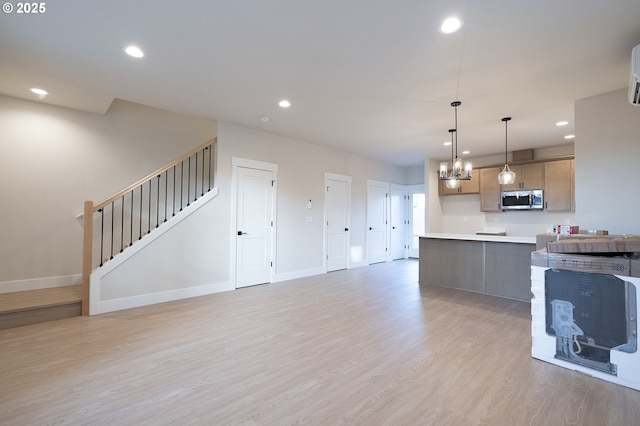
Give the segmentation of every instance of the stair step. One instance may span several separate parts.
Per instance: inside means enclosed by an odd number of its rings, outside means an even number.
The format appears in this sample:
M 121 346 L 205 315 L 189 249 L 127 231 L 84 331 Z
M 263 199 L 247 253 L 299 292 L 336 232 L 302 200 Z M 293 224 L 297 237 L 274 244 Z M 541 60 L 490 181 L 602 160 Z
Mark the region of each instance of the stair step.
M 0 294 L 0 329 L 4 329 L 73 317 L 82 315 L 81 285 L 59 287 Z

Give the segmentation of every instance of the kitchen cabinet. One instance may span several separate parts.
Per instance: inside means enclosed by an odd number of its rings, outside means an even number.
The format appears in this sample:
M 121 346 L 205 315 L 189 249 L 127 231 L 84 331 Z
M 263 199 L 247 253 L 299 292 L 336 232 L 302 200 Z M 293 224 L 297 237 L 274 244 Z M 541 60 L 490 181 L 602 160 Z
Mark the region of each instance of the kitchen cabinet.
M 479 180 L 477 176 L 469 180 L 461 180 L 461 185 L 457 188 L 447 188 L 445 181 L 439 180 L 439 195 L 456 195 L 471 194 L 475 194 L 479 193 Z
M 499 167 L 492 167 L 490 168 L 486 168 L 478 169 L 480 191 L 480 210 L 484 212 L 497 212 L 501 211 L 501 187 L 498 181 L 497 177 L 502 169 Z
M 546 161 L 544 168 L 544 192 L 545 210 L 551 212 L 555 212 L 574 211 L 574 159 L 565 159 L 567 160 Z
M 544 163 L 532 163 L 528 164 L 509 166 L 512 171 L 516 173 L 516 181 L 512 184 L 502 186 L 502 191 L 514 191 L 520 189 L 539 189 L 543 188 Z
M 437 234 L 428 234 L 419 238 L 419 285 L 423 288 L 433 285 L 448 287 L 524 301 L 531 301 L 531 253 L 536 249 L 535 238 L 520 237 Z

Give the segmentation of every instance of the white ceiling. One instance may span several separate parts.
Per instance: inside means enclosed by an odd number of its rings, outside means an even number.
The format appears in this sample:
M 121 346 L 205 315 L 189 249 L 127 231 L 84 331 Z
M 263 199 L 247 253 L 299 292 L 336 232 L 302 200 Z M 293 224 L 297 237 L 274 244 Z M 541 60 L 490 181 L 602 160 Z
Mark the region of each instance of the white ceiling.
M 27 89 L 40 86 L 51 93 L 41 102 L 102 114 L 118 98 L 180 113 L 239 124 L 364 155 L 403 166 L 420 165 L 425 157 L 448 158 L 451 149 L 443 145 L 453 124 L 452 100 L 463 101 L 458 114 L 459 151 L 469 149 L 471 157 L 504 152 L 504 115 L 514 117 L 509 124 L 509 150 L 561 145 L 565 134 L 573 132 L 573 101 L 628 86 L 631 48 L 640 43 L 640 0 L 518 0 L 456 1 L 414 0 L 294 0 L 104 1 L 70 0 L 46 3 L 46 12 L 39 15 L 0 14 L 0 93 L 19 98 L 39 100 Z M 442 19 L 455 13 L 465 22 L 461 32 L 445 36 L 437 30 Z M 130 58 L 121 51 L 127 44 L 136 44 L 146 52 L 143 59 Z M 288 98 L 293 106 L 285 111 L 276 105 L 281 98 Z M 554 126 L 559 119 L 571 121 L 565 129 Z M 259 119 L 264 113 L 272 118 L 266 124 Z

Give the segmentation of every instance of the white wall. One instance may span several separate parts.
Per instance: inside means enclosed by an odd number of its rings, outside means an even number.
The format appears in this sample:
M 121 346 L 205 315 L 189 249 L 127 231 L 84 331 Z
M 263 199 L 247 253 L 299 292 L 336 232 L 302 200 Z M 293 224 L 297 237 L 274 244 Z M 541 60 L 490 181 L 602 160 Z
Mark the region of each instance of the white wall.
M 640 235 L 640 182 L 638 171 L 640 160 L 640 107 L 631 105 L 627 99 L 627 88 L 580 100 L 575 104 L 576 128 L 576 222 L 583 229 L 606 229 L 612 234 L 631 234 Z
M 534 236 L 540 233 L 549 232 L 553 225 L 562 224 L 571 224 L 575 222 L 574 212 L 552 213 L 542 211 L 510 211 L 490 213 L 480 212 L 480 199 L 478 194 L 470 195 L 447 196 L 442 203 L 443 222 L 442 231 L 432 231 L 459 234 L 474 234 L 487 228 L 497 228 L 504 229 L 510 236 Z
M 276 277 L 282 279 L 310 274 L 323 268 L 324 172 L 352 176 L 351 266 L 366 264 L 366 181 L 370 179 L 406 184 L 421 180 L 421 167 L 409 169 L 384 164 L 364 157 L 228 123 L 217 123 L 116 100 L 104 116 L 81 112 L 2 96 L 0 100 L 0 177 L 4 183 L 0 194 L 3 204 L 0 232 L 6 242 L 0 250 L 0 291 L 38 288 L 34 282 L 64 284 L 66 278 L 78 279 L 81 267 L 82 226 L 75 216 L 82 211 L 84 199 L 100 201 L 213 137 L 218 136 L 217 198 L 209 201 L 187 219 L 158 238 L 154 245 L 138 250 L 130 260 L 124 260 L 100 279 L 100 297 L 115 306 L 127 306 L 128 300 L 154 293 L 161 299 L 163 294 L 204 287 L 222 289 L 230 288 L 231 254 L 231 157 L 238 157 L 278 164 L 277 232 Z M 313 209 L 307 209 L 308 199 L 313 200 Z
M 218 122 L 218 145 L 221 198 L 231 190 L 231 158 L 236 157 L 278 164 L 276 280 L 303 275 L 323 269 L 323 259 L 324 172 L 352 176 L 351 255 L 351 266 L 357 266 L 365 262 L 366 232 L 366 204 L 367 178 L 393 183 L 406 184 L 407 172 L 404 168 L 385 164 L 349 153 L 229 123 Z M 307 203 L 310 198 L 314 207 L 308 210 Z M 307 215 L 312 217 L 312 223 L 306 223 Z M 409 174 L 414 180 L 415 171 Z
M 95 314 L 214 293 L 233 289 L 233 285 L 229 281 L 229 251 L 227 243 L 229 238 L 227 205 L 222 205 L 216 196 L 218 191 L 215 189 L 198 199 L 172 220 L 155 230 L 122 254 L 107 262 L 103 268 L 95 270 L 91 277 L 90 314 Z
M 188 117 L 128 102 L 116 100 L 105 115 L 96 115 L 0 95 L 0 198 L 2 205 L 0 212 L 0 233 L 3 243 L 0 247 L 0 291 L 35 288 L 43 283 L 70 284 L 67 279 L 76 280 L 81 268 L 82 238 L 82 225 L 75 217 L 82 212 L 84 200 L 100 201 L 210 139 L 216 136 L 216 123 L 198 118 Z

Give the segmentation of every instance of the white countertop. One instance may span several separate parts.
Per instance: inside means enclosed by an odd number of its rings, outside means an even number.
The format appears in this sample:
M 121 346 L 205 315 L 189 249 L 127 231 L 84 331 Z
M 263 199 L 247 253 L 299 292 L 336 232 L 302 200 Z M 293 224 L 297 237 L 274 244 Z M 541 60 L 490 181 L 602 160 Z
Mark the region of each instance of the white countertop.
M 497 242 L 529 244 L 536 244 L 536 237 L 511 236 L 485 235 L 459 234 L 435 233 L 430 233 L 420 236 L 421 238 L 440 239 L 461 240 L 474 241 Z

